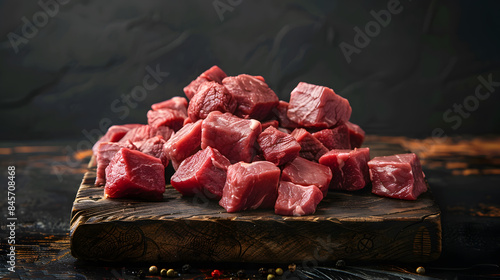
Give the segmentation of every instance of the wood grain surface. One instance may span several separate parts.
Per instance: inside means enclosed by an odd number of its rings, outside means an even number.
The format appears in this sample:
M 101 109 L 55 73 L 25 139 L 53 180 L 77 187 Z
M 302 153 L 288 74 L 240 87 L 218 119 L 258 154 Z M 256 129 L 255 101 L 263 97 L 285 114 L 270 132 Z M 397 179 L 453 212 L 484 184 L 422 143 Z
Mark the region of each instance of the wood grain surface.
M 299 217 L 287 217 L 275 215 L 273 210 L 257 210 L 238 213 L 228 213 L 214 201 L 209 201 L 200 197 L 182 197 L 172 186 L 167 186 L 162 202 L 149 202 L 126 199 L 104 199 L 102 188 L 94 187 L 95 173 L 94 161 L 90 162 L 89 169 L 85 174 L 73 206 L 70 233 L 72 255 L 79 259 L 97 261 L 132 261 L 167 262 L 184 261 L 284 263 L 293 262 L 304 265 L 313 265 L 340 259 L 356 261 L 375 261 L 390 260 L 406 262 L 423 262 L 437 259 L 441 251 L 441 228 L 440 211 L 434 200 L 430 191 L 419 197 L 417 201 L 405 201 L 381 197 L 371 194 L 371 186 L 356 192 L 329 192 L 328 196 L 320 203 L 314 215 Z M 370 143 L 372 156 L 398 153 L 403 151 L 400 145 L 377 143 Z

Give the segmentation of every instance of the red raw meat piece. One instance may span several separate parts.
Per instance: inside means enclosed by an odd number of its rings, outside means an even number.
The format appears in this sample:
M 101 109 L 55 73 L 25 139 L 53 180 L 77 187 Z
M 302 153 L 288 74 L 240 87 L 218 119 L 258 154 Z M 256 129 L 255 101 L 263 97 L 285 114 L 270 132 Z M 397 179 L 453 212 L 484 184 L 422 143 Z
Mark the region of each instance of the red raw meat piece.
M 97 150 L 95 154 L 97 163 L 96 174 L 95 186 L 105 185 L 106 181 L 106 176 L 105 172 L 106 168 L 109 164 L 109 163 L 117 152 L 122 148 L 127 148 L 132 150 L 136 150 L 137 148 L 132 142 L 128 141 L 124 142 L 102 142 L 98 144 Z
M 151 105 L 152 110 L 171 109 L 181 111 L 185 113 L 187 115 L 188 102 L 186 98 L 177 96 L 173 97 L 173 98 Z
M 241 119 L 229 113 L 223 113 L 216 111 L 209 114 L 202 124 L 202 131 L 201 148 L 204 149 L 209 146 L 215 148 L 233 163 L 241 161 L 247 162 L 251 162 L 257 151 L 256 146 L 256 140 L 258 136 L 262 131 L 261 124 L 257 120 L 249 119 Z
M 372 193 L 383 196 L 408 200 L 416 200 L 419 195 L 427 191 L 427 186 L 424 178 L 425 176 L 422 170 L 420 162 L 416 154 L 412 153 L 372 158 L 373 159 L 368 162 L 370 177 L 372 181 Z
M 301 216 L 314 214 L 319 203 L 323 198 L 322 192 L 314 185 L 300 185 L 289 182 L 281 181 L 278 190 L 278 197 L 275 206 L 275 213 L 280 215 L 293 216 Z
M 164 149 L 164 146 L 166 142 L 163 138 L 162 136 L 156 136 L 143 141 L 141 144 L 138 148 L 138 150 L 146 154 L 160 159 L 165 167 L 167 167 L 169 162 L 167 154 Z
M 218 203 L 230 213 L 242 211 L 247 209 L 268 208 L 274 207 L 278 194 L 278 188 L 280 173 L 280 169 L 271 162 L 262 161 L 250 163 L 239 162 L 228 167 L 227 177 L 223 191 L 222 199 Z
M 361 127 L 353 123 L 349 122 L 346 123 L 348 130 L 349 136 L 351 149 L 362 147 L 361 146 L 364 141 L 365 135 L 365 133 Z
M 314 185 L 319 188 L 322 193 L 324 198 L 326 196 L 328 191 L 330 182 L 332 178 L 332 172 L 329 167 L 321 164 L 310 161 L 300 157 L 297 158 L 285 166 L 282 172 L 281 181 L 286 181 L 291 182 L 295 184 L 306 186 L 307 185 Z
M 200 85 L 205 82 L 210 81 L 214 81 L 218 83 L 222 83 L 222 80 L 226 77 L 227 77 L 226 73 L 217 66 L 214 66 L 204 72 L 187 86 L 184 88 L 184 92 L 188 98 L 188 99 L 192 99 L 192 98 L 197 92 Z
M 265 122 L 264 122 L 260 125 L 262 125 L 262 129 L 264 130 L 271 126 L 277 128 L 279 127 L 279 122 L 276 120 L 270 120 Z
M 158 128 L 153 128 L 148 125 L 141 125 L 134 128 L 129 131 L 119 142 L 123 142 L 130 141 L 134 143 L 144 141 L 155 136 L 163 136 L 164 140 L 168 140 L 174 132 L 171 128 L 164 126 L 156 127 Z
M 343 122 L 334 128 L 330 129 L 324 129 L 311 134 L 322 143 L 328 150 L 337 149 L 350 149 L 351 147 L 349 138 L 349 134 L 347 126 Z
M 330 189 L 339 190 L 345 190 L 352 191 L 364 188 L 366 184 L 370 182 L 367 162 L 370 161 L 369 148 L 361 148 L 353 150 L 345 149 L 334 149 L 324 155 L 319 159 L 319 163 L 328 166 L 332 171 L 333 176 L 330 185 Z
M 349 120 L 352 110 L 348 100 L 338 95 L 331 89 L 326 87 L 300 82 L 297 87 L 293 90 L 291 94 L 287 116 L 293 121 L 304 127 L 310 127 L 329 128 L 334 126 L 339 122 L 345 122 Z
M 328 152 L 328 149 L 317 139 L 309 132 L 302 128 L 296 128 L 291 134 L 297 141 L 300 144 L 301 148 L 299 156 L 309 160 L 315 161 L 317 162 L 322 155 Z
M 209 147 L 198 152 L 184 160 L 180 165 L 177 170 L 171 178 L 171 185 L 183 195 L 188 196 L 202 195 L 210 199 L 215 199 L 219 200 L 222 196 L 224 186 L 226 181 L 227 169 L 230 164 L 229 160 L 216 150 Z
M 114 156 L 106 169 L 106 183 L 104 191 L 105 198 L 138 198 L 156 201 L 162 200 L 165 189 L 165 182 L 164 167 L 160 159 L 145 154 L 139 151 L 121 148 Z
M 236 116 L 244 118 L 250 118 L 260 120 L 265 120 L 273 108 L 278 105 L 279 99 L 277 95 L 270 89 L 266 83 L 259 79 L 249 75 L 243 74 L 234 77 L 226 77 L 222 82 L 229 92 L 237 102 L 237 107 L 234 113 Z
M 157 128 L 161 126 L 165 126 L 169 127 L 175 131 L 178 131 L 182 127 L 184 123 L 184 119 L 188 116 L 181 111 L 170 109 L 155 110 L 157 111 L 150 110 L 147 112 L 148 124 L 153 128 Z
M 259 145 L 266 160 L 273 163 L 278 166 L 285 164 L 295 159 L 298 155 L 301 149 L 300 145 L 294 137 L 289 134 L 282 132 L 278 130 L 274 127 L 270 126 L 261 133 L 257 139 Z
M 141 124 L 127 124 L 123 125 L 114 125 L 108 128 L 106 134 L 101 137 L 94 145 L 92 149 L 94 155 L 97 154 L 99 144 L 103 142 L 117 142 L 121 140 L 127 133 L 130 130 L 134 128 L 142 126 Z
M 289 119 L 287 115 L 289 104 L 290 103 L 280 100 L 277 106 L 273 109 L 273 113 L 275 117 L 279 120 L 280 127 L 289 128 L 297 128 L 298 124 Z
M 191 120 L 195 121 L 199 119 L 205 119 L 211 111 L 216 111 L 233 113 L 235 110 L 237 105 L 236 101 L 224 86 L 216 82 L 205 82 L 199 86 L 199 88 L 195 96 L 192 97 L 188 108 L 188 115 Z
M 173 135 L 166 143 L 164 148 L 168 156 L 171 161 L 174 168 L 176 170 L 183 160 L 194 154 L 201 149 L 202 121 L 203 120 L 199 120 L 194 123 L 187 124 Z

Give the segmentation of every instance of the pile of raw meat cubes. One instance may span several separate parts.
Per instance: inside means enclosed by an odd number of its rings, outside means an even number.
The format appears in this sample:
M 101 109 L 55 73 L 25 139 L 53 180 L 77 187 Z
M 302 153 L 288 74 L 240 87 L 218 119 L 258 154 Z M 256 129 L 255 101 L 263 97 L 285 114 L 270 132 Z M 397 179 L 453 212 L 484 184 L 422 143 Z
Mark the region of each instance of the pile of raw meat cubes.
M 291 93 L 289 103 L 281 101 L 261 76 L 246 75 L 228 76 L 217 66 L 213 66 L 184 88 L 185 97 L 176 97 L 152 105 L 147 115 L 148 124 L 115 125 L 94 145 L 93 150 L 97 160 L 96 186 L 103 186 L 106 198 L 133 198 L 147 200 L 162 200 L 167 181 L 184 196 L 203 196 L 217 201 L 228 213 L 261 208 L 274 208 L 275 214 L 299 216 L 315 213 L 317 206 L 329 191 L 357 191 L 371 184 L 373 194 L 408 200 L 414 200 L 428 189 L 416 154 L 403 154 L 370 159 L 369 147 L 361 147 L 366 133 L 358 126 L 349 121 L 352 110 L 348 100 L 338 95 L 330 88 L 301 82 Z M 173 176 L 165 178 L 165 168 L 170 164 L 175 170 Z

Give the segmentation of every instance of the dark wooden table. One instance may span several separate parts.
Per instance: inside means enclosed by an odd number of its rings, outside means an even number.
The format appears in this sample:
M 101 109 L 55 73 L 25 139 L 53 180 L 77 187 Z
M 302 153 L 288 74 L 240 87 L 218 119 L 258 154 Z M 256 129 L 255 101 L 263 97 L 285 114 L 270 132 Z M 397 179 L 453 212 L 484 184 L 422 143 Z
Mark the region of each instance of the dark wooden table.
M 0 166 L 3 188 L 0 203 L 1 214 L 2 254 L 0 258 L 0 276 L 4 279 L 135 279 L 139 270 L 148 271 L 150 263 L 92 263 L 80 261 L 71 256 L 68 232 L 72 204 L 91 154 L 85 141 L 57 141 L 39 142 L 0 142 Z M 312 271 L 302 270 L 299 265 L 294 275 L 300 278 L 314 278 L 324 273 L 348 279 L 371 279 L 375 275 L 384 279 L 420 279 L 414 270 L 421 265 L 427 270 L 425 276 L 441 279 L 500 279 L 500 137 L 496 136 L 447 138 L 444 142 L 431 139 L 410 139 L 402 137 L 387 137 L 371 136 L 366 140 L 373 145 L 383 142 L 401 146 L 417 153 L 420 157 L 430 186 L 442 212 L 443 249 L 440 259 L 431 263 L 347 263 L 347 267 L 339 272 L 335 270 L 335 263 L 321 265 L 328 268 Z M 191 264 L 192 268 L 188 274 L 182 274 L 183 279 L 204 278 L 214 269 L 221 269 L 227 278 L 234 277 L 239 269 L 245 269 L 247 278 L 260 278 L 258 271 L 262 264 L 201 263 Z M 8 228 L 7 173 L 8 166 L 15 166 L 16 173 L 15 182 L 15 212 L 13 217 L 17 218 L 15 231 L 16 253 L 15 273 L 9 273 L 7 239 L 10 232 Z M 182 263 L 156 264 L 160 268 L 173 268 L 181 272 Z M 275 264 L 286 271 L 288 264 Z M 383 273 L 403 273 L 392 275 Z M 151 276 L 146 278 L 160 278 Z

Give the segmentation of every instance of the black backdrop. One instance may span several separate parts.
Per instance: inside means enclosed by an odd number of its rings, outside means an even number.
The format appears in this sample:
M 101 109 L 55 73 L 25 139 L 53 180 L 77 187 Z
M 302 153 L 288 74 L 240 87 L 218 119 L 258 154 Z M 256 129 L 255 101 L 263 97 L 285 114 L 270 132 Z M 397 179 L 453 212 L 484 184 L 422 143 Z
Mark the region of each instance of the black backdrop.
M 0 1 L 0 120 L 2 124 L 0 140 L 91 138 L 111 124 L 144 123 L 150 104 L 178 95 L 183 96 L 182 88 L 207 68 L 217 63 L 229 76 L 243 73 L 262 75 L 282 100 L 287 100 L 291 90 L 301 81 L 328 86 L 349 100 L 353 109 L 351 121 L 360 124 L 368 133 L 420 137 L 436 135 L 500 133 L 499 93 L 500 89 L 500 22 L 498 1 L 413 1 L 409 0 L 357 1 L 261 1 L 239 0 L 177 1 L 130 1 L 65 0 L 17 1 Z

